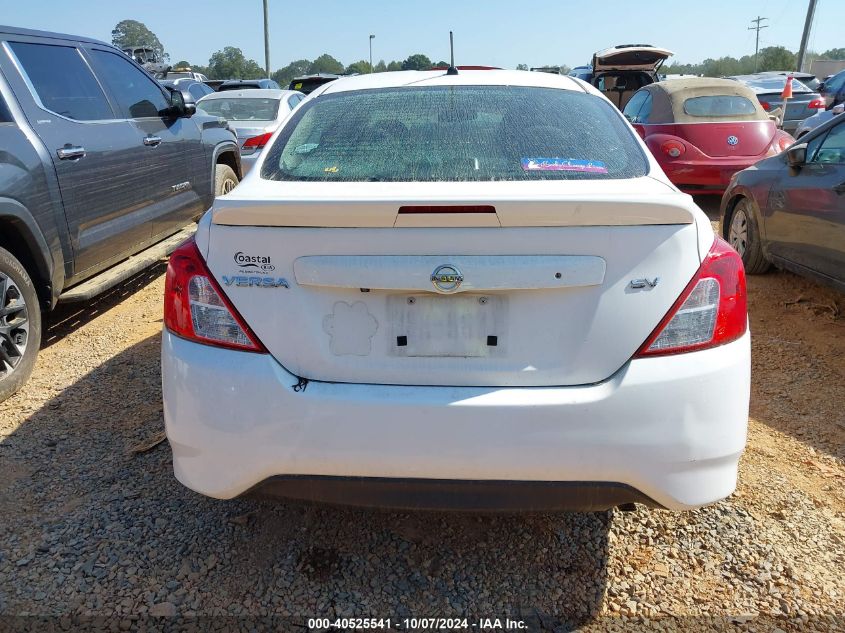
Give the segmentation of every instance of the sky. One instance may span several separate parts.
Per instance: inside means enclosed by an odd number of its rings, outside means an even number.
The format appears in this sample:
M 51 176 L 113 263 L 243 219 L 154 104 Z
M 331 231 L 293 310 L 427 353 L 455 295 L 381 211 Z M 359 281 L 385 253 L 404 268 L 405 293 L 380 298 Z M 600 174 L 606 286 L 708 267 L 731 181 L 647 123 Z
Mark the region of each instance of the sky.
M 347 64 L 369 57 L 369 35 L 374 33 L 373 60 L 401 60 L 415 53 L 424 53 L 436 62 L 449 56 L 448 30 L 455 32 L 456 63 L 487 65 L 512 68 L 521 62 L 533 66 L 566 64 L 570 66 L 589 64 L 594 51 L 622 43 L 651 43 L 676 52 L 672 61 L 692 63 L 728 55 L 736 57 L 754 53 L 754 32 L 748 30 L 754 17 L 769 17 L 760 33 L 760 47 L 779 45 L 798 51 L 807 8 L 807 0 L 606 0 L 529 3 L 510 0 L 426 0 L 424 7 L 406 0 L 376 0 L 301 2 L 269 0 L 271 69 L 277 69 L 296 59 L 312 59 L 326 52 Z M 0 22 L 6 25 L 71 33 L 111 41 L 111 29 L 124 18 L 142 22 L 157 35 L 174 62 L 184 59 L 205 66 L 211 54 L 227 45 L 241 48 L 245 55 L 264 65 L 262 0 L 204 0 L 195 3 L 172 0 L 32 0 L 26 1 L 0 0 Z M 845 0 L 819 0 L 809 48 L 819 52 L 845 45 Z

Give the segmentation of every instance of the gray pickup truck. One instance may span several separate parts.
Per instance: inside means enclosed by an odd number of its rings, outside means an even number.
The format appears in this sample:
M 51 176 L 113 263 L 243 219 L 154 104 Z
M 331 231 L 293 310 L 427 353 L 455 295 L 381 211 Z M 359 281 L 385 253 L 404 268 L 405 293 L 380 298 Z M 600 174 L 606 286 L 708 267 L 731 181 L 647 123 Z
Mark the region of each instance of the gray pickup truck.
M 107 44 L 92 39 L 0 26 L 0 402 L 15 392 L 31 375 L 41 338 L 41 314 L 61 301 L 85 300 L 123 280 L 163 257 L 192 231 L 192 222 L 210 207 L 215 195 L 229 191 L 238 183 L 241 172 L 237 141 L 224 120 L 197 114 L 193 105 L 186 105 L 180 92 L 166 90 L 125 54 Z

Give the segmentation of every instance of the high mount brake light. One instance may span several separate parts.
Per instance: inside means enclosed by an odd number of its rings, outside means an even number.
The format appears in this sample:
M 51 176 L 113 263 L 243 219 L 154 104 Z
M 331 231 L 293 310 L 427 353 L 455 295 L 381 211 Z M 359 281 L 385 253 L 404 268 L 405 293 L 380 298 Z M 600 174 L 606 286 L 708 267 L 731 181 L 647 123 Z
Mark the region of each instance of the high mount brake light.
M 193 239 L 179 246 L 171 255 L 168 264 L 165 283 L 164 312 L 164 323 L 168 330 L 185 339 L 209 345 L 244 351 L 267 352 L 263 346 L 222 291 L 208 269 Z
M 681 353 L 711 348 L 731 342 L 743 336 L 747 329 L 747 301 L 745 273 L 741 258 L 734 249 L 720 237 L 716 237 L 712 246 L 697 272 L 669 311 L 638 351 L 634 357 L 643 357 Z
M 273 132 L 269 132 L 258 136 L 252 137 L 246 140 L 243 145 L 244 148 L 261 149 L 268 143 L 272 136 Z

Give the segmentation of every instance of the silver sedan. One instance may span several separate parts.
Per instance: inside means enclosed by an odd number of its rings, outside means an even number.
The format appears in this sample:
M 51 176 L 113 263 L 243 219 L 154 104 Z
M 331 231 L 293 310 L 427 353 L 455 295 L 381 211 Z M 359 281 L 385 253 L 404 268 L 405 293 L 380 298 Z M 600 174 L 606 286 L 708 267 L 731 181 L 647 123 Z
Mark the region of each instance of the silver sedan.
M 242 170 L 245 175 L 256 162 L 262 150 L 278 127 L 305 97 L 301 92 L 287 90 L 247 89 L 212 93 L 197 101 L 197 107 L 209 114 L 227 119 L 230 128 L 237 136 L 240 148 Z
M 845 104 L 839 104 L 828 110 L 824 110 L 802 121 L 796 130 L 794 135 L 796 139 L 800 138 L 812 130 L 845 111 Z

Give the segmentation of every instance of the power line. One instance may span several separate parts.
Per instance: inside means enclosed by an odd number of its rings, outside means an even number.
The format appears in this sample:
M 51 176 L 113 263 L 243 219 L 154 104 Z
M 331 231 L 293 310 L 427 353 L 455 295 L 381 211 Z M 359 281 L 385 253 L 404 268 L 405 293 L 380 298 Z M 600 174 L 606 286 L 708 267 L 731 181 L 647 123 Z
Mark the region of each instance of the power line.
M 758 69 L 759 39 L 759 34 L 760 30 L 764 28 L 768 28 L 768 25 L 761 25 L 762 20 L 768 20 L 768 18 L 759 16 L 755 19 L 752 19 L 751 22 L 755 23 L 755 27 L 748 27 L 748 30 L 756 30 L 755 59 L 755 73 Z

